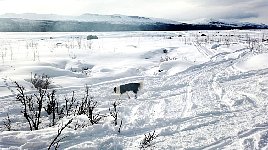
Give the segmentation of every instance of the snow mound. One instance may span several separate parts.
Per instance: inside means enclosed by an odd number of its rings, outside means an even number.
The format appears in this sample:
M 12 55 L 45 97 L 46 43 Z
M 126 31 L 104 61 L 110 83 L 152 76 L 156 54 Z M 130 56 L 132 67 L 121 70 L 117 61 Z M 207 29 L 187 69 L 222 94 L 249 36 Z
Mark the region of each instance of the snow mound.
M 73 72 L 81 72 L 85 70 L 89 70 L 93 68 L 95 66 L 91 64 L 85 64 L 79 61 L 74 61 L 72 62 L 71 62 L 67 64 L 66 65 L 65 69 L 68 70 L 72 71 Z
M 81 77 L 81 74 L 76 74 L 70 71 L 53 67 L 49 66 L 27 66 L 23 67 L 20 67 L 16 69 L 5 72 L 10 76 L 19 75 L 17 76 L 24 75 L 30 77 L 31 73 L 34 74 L 39 74 L 39 75 L 43 74 L 48 75 L 48 76 L 53 78 L 54 77 L 64 76 L 77 77 Z
M 183 71 L 187 69 L 192 66 L 193 66 L 193 63 L 185 61 L 180 61 L 174 60 L 172 61 L 168 61 L 161 63 L 159 67 L 159 71 L 163 71 L 166 72 L 167 75 L 175 75 L 175 74 Z
M 268 68 L 267 60 L 268 56 L 268 54 L 266 53 L 263 54 L 255 55 L 248 58 L 247 60 L 237 63 L 236 66 L 240 71 L 245 72 L 253 70 L 256 70 Z

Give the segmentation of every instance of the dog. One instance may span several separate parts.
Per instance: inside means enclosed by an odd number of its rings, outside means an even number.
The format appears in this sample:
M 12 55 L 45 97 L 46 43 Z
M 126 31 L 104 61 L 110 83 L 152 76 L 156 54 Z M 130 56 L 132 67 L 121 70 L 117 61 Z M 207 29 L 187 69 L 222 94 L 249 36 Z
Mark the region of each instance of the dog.
M 118 86 L 119 87 L 114 87 L 114 92 L 118 94 L 120 94 L 120 98 L 122 94 L 126 93 L 128 96 L 130 100 L 130 96 L 128 94 L 129 91 L 133 91 L 131 92 L 135 93 L 135 99 L 137 99 L 137 94 L 139 90 L 143 88 L 143 82 L 139 82 L 141 83 L 130 83 Z

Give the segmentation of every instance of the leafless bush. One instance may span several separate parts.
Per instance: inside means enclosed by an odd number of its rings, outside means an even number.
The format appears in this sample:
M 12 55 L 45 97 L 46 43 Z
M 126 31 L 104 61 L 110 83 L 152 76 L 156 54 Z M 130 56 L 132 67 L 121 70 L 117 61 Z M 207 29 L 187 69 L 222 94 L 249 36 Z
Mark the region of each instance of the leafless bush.
M 65 97 L 65 105 L 64 106 L 65 116 L 70 116 L 71 115 L 71 111 L 72 113 L 77 106 L 76 105 L 77 98 L 76 100 L 75 96 L 75 92 L 73 90 L 71 98 L 69 98 Z
M 87 104 L 89 103 L 90 99 L 93 99 L 93 97 L 90 97 L 89 92 L 89 88 L 90 87 L 86 86 L 85 94 L 84 97 L 83 97 L 80 105 L 78 105 L 77 109 L 77 113 L 76 114 L 78 115 L 87 114 Z
M 69 54 L 69 57 L 72 59 L 76 59 L 77 57 L 77 55 L 75 54 Z
M 118 111 L 117 106 L 120 104 L 115 101 L 113 104 L 113 109 L 109 108 L 110 115 L 114 118 L 114 121 L 113 122 L 116 127 L 118 124 Z M 122 123 L 122 119 L 121 121 L 118 129 L 118 133 L 122 132 L 121 131 Z
M 41 112 L 47 91 L 47 89 L 45 89 L 39 88 L 37 92 L 38 93 L 36 93 L 29 95 L 25 94 L 25 89 L 22 85 L 21 87 L 15 80 L 15 84 L 17 88 L 18 93 L 19 92 L 16 97 L 17 100 L 20 101 L 23 106 L 23 110 L 21 111 L 26 119 L 29 125 L 31 131 L 34 130 L 38 130 L 39 126 L 41 122 L 40 120 L 41 116 Z
M 56 91 L 57 90 L 52 90 L 52 92 L 51 93 L 47 93 L 47 104 L 45 108 L 44 106 L 44 108 L 48 115 L 52 115 L 52 126 L 54 126 L 55 125 L 57 120 L 63 117 L 64 117 L 64 107 L 60 107 L 59 104 L 58 100 L 55 95 Z
M 78 37 L 76 38 L 78 47 L 80 50 L 82 46 L 82 38 L 80 37 Z
M 121 121 L 118 129 L 118 133 L 122 132 L 121 131 L 122 123 L 122 119 Z
M 156 132 L 154 130 L 152 134 L 150 133 L 146 134 L 148 135 L 145 134 L 145 136 L 143 140 L 142 140 L 140 144 L 140 148 L 143 149 L 150 147 L 152 144 L 152 140 L 153 142 L 154 138 L 155 140 L 158 135 L 154 133 Z
M 98 113 L 97 114 L 94 112 L 96 107 L 97 107 L 97 102 L 92 100 L 94 99 L 93 98 L 89 98 L 91 99 L 88 99 L 88 101 L 86 105 L 86 114 L 90 121 L 92 125 L 95 124 L 96 124 L 104 117 Z
M 83 122 L 76 121 L 74 125 L 74 128 L 72 129 L 76 130 L 80 128 L 83 128 L 87 126 L 87 124 L 84 120 Z
M 37 76 L 36 74 L 32 81 L 37 84 L 36 88 L 37 90 L 32 93 L 28 94 L 25 93 L 25 88 L 16 82 L 15 83 L 18 93 L 15 99 L 22 104 L 22 113 L 24 117 L 27 121 L 29 125 L 30 130 L 38 130 L 41 123 L 41 114 L 43 109 L 50 117 L 51 126 L 54 126 L 57 122 L 59 120 L 65 116 L 78 115 L 86 115 L 92 125 L 98 123 L 106 115 L 101 115 L 98 113 L 96 113 L 97 102 L 93 100 L 93 97 L 89 95 L 89 87 L 86 87 L 85 94 L 81 101 L 78 101 L 78 99 L 75 95 L 74 91 L 72 92 L 72 96 L 70 97 L 65 96 L 64 101 L 60 104 L 61 100 L 56 99 L 56 90 L 52 90 L 51 92 L 47 89 L 49 84 L 51 82 L 47 76 Z M 115 118 L 115 123 L 117 126 L 117 112 L 116 108 L 117 104 L 114 104 L 114 112 L 112 113 Z M 76 128 L 83 126 L 77 125 Z
M 117 109 L 118 103 L 114 102 L 113 105 L 113 109 L 111 109 L 109 108 L 110 115 L 114 118 L 114 125 L 116 126 L 118 122 L 118 110 Z
M 97 102 L 93 100 L 93 97 L 91 96 L 89 96 L 89 88 L 90 87 L 86 86 L 85 95 L 82 99 L 81 105 L 80 103 L 77 107 L 77 113 L 75 114 L 80 115 L 85 114 L 89 119 L 92 125 L 95 124 L 96 124 L 104 117 L 98 113 L 97 114 L 94 112 L 96 107 L 97 107 Z
M 86 86 L 84 97 L 79 101 L 75 94 L 74 90 L 71 97 L 65 97 L 64 100 L 64 104 L 60 107 L 55 97 L 55 91 L 47 95 L 48 99 L 48 104 L 46 108 L 45 109 L 49 115 L 52 115 L 52 125 L 55 125 L 55 119 L 57 119 L 56 117 L 57 115 L 59 119 L 63 117 L 63 116 L 80 115 L 85 115 L 88 117 L 91 124 L 97 124 L 103 117 L 103 115 L 98 114 L 100 113 L 95 113 L 96 108 L 97 106 L 97 102 L 93 100 L 93 97 L 89 95 L 89 88 L 90 87 Z
M 32 48 L 33 49 L 37 49 L 38 45 L 38 43 L 32 40 L 31 41 L 27 41 L 26 43 L 26 47 L 27 49 Z
M 86 48 L 91 49 L 92 47 L 92 41 L 87 41 L 87 43 L 85 45 Z
M 165 57 L 161 57 L 160 62 L 170 61 L 173 60 L 177 60 L 177 58 L 175 57 L 171 57 L 166 55 Z
M 33 78 L 31 74 L 31 82 L 36 89 L 48 89 L 50 84 L 51 84 L 51 80 L 49 76 L 44 74 L 40 75 L 36 74 L 35 73 Z
M 7 117 L 4 122 L 4 124 L 5 128 L 9 131 L 11 131 L 11 121 L 8 113 L 7 112 Z
M 48 150 L 50 150 L 52 147 L 53 146 L 55 150 L 57 150 L 58 149 L 60 145 L 59 144 L 61 140 L 65 138 L 66 137 L 63 137 L 59 139 L 58 139 L 62 133 L 62 132 L 68 125 L 72 123 L 73 119 L 71 119 L 63 126 L 62 124 L 61 128 L 59 128 L 56 136 L 50 144 L 48 148 Z

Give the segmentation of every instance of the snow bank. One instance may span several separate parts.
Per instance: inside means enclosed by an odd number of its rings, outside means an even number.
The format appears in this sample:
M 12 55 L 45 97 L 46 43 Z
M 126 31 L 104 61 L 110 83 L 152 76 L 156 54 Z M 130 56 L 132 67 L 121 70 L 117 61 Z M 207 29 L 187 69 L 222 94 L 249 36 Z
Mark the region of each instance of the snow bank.
M 262 54 L 260 54 L 251 56 L 246 60 L 238 63 L 234 66 L 238 67 L 236 68 L 244 72 L 250 71 L 253 70 L 258 70 L 268 68 L 268 54 L 266 53 Z
M 192 62 L 186 61 L 182 61 L 172 60 L 174 61 L 169 61 L 161 63 L 159 67 L 159 71 L 167 72 L 165 73 L 168 75 L 175 75 L 177 73 L 181 72 L 194 65 L 194 63 Z

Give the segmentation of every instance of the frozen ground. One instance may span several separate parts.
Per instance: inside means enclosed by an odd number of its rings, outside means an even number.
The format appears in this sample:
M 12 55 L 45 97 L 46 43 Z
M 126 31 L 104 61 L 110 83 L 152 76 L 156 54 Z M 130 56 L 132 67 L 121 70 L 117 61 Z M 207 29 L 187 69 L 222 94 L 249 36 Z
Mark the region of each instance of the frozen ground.
M 200 31 L 178 32 L 119 32 L 97 33 L 0 33 L 0 139 L 0 149 L 46 149 L 56 135 L 58 128 L 67 118 L 60 119 L 55 127 L 47 127 L 47 115 L 43 113 L 41 125 L 41 129 L 36 131 L 29 131 L 28 125 L 21 112 L 22 106 L 16 99 L 17 92 L 14 81 L 24 86 L 29 94 L 36 92 L 30 82 L 32 74 L 46 74 L 52 78 L 52 86 L 56 91 L 58 99 L 68 96 L 74 91 L 78 98 L 83 96 L 86 84 L 90 87 L 90 94 L 98 103 L 97 109 L 99 113 L 107 116 L 98 124 L 88 126 L 74 130 L 71 125 L 61 133 L 65 137 L 60 143 L 60 149 L 138 149 L 145 134 L 155 131 L 158 136 L 152 143 L 150 148 L 157 149 L 268 149 L 268 143 L 268 62 L 268 31 Z M 138 98 L 134 100 L 134 95 L 130 92 L 131 100 L 124 93 L 119 101 L 119 95 L 113 93 L 113 88 L 121 84 L 142 81 L 145 87 L 138 93 Z M 117 133 L 119 126 L 113 126 L 109 111 L 114 101 L 120 102 L 118 118 L 122 121 L 121 132 Z M 11 122 L 11 131 L 7 131 L 4 125 L 8 112 Z M 75 121 L 88 121 L 84 116 L 73 116 Z M 97 35 L 100 39 L 86 40 L 86 35 Z

